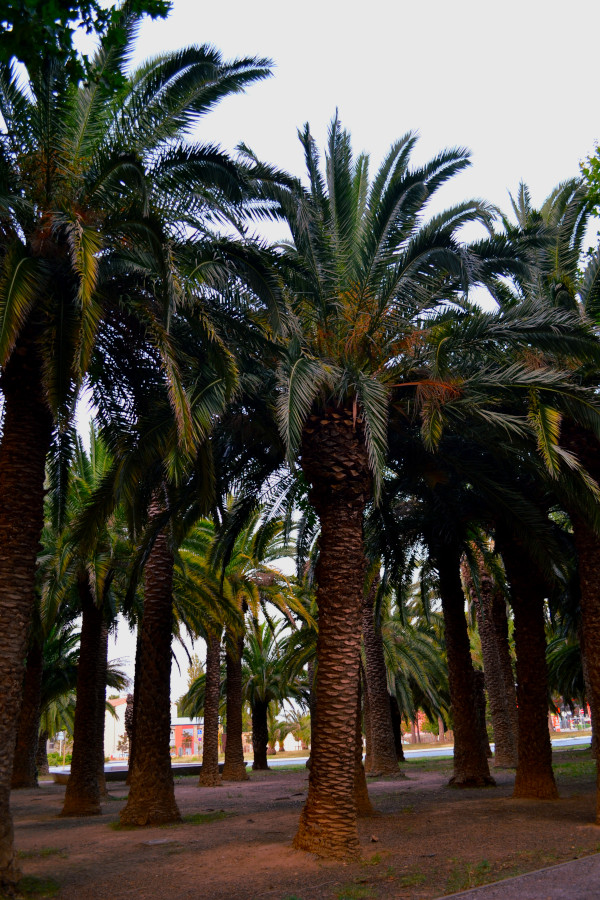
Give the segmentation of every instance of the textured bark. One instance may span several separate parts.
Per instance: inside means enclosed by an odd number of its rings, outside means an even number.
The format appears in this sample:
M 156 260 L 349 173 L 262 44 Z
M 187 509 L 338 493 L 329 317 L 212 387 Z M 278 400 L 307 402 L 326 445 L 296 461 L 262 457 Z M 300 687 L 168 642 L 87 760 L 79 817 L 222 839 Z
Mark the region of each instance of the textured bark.
M 51 439 L 51 418 L 46 405 L 41 382 L 41 368 L 31 333 L 19 340 L 2 376 L 0 386 L 4 395 L 4 414 L 2 440 L 0 447 L 0 767 L 0 892 L 9 893 L 20 875 L 14 853 L 12 820 L 9 808 L 9 796 L 22 691 L 27 640 L 33 605 L 36 561 L 43 524 L 45 462 Z
M 40 731 L 38 739 L 38 743 L 36 755 L 36 761 L 38 776 L 49 775 L 49 768 L 47 750 L 47 743 L 49 736 L 47 731 Z
M 316 577 L 316 596 L 319 612 L 319 630 L 317 646 L 317 703 L 308 794 L 294 841 L 294 847 L 330 857 L 357 857 L 360 851 L 357 832 L 355 795 L 356 705 L 358 686 L 364 563 L 363 518 L 365 505 L 370 492 L 369 464 L 360 422 L 354 422 L 351 410 L 330 410 L 323 416 L 310 418 L 304 431 L 301 457 L 304 474 L 311 485 L 310 497 L 319 517 L 321 529 Z
M 77 694 L 74 724 L 74 737 L 71 769 L 66 788 L 62 816 L 80 816 L 97 815 L 101 813 L 98 773 L 98 721 L 97 712 L 99 672 L 101 667 L 102 633 L 102 612 L 97 606 L 91 589 L 89 572 L 79 575 L 78 590 L 82 616 L 80 651 L 77 675 Z
M 445 629 L 449 684 L 454 729 L 454 773 L 449 783 L 461 787 L 496 784 L 490 774 L 483 737 L 476 710 L 475 682 L 464 606 L 465 600 L 460 580 L 460 558 L 458 552 L 448 546 L 436 549 L 435 557 L 440 579 L 440 589 Z
M 516 736 L 513 732 L 512 721 L 508 707 L 508 699 L 504 673 L 500 656 L 499 643 L 493 616 L 493 601 L 495 586 L 493 579 L 485 566 L 482 554 L 474 547 L 478 571 L 479 591 L 474 583 L 467 560 L 463 558 L 461 565 L 461 575 L 467 592 L 476 612 L 477 625 L 481 643 L 486 687 L 489 700 L 495 746 L 494 763 L 496 767 L 517 767 L 517 751 Z
M 510 647 L 508 618 L 507 611 L 507 603 L 503 591 L 497 587 L 493 594 L 492 612 L 498 644 L 498 650 L 504 679 L 507 702 L 507 707 L 515 740 L 515 744 L 518 748 L 518 715 L 516 697 L 516 681 L 513 666 Z
M 515 626 L 514 633 L 516 652 L 518 714 L 519 718 L 518 761 L 513 796 L 523 798 L 554 799 L 559 797 L 552 768 L 552 751 L 548 725 L 548 697 L 545 630 L 544 625 L 544 585 L 527 555 L 512 540 L 509 535 L 500 535 L 498 541 L 510 587 Z
M 219 772 L 218 755 L 219 702 L 220 694 L 220 635 L 209 633 L 207 637 L 207 652 L 205 672 L 205 695 L 202 768 L 199 778 L 199 786 L 215 786 L 221 783 L 221 777 Z
M 583 674 L 585 690 L 585 698 L 590 708 L 591 725 L 592 729 L 591 749 L 594 759 L 598 760 L 598 730 L 596 726 L 597 720 L 597 712 L 594 703 L 594 697 L 592 689 L 583 633 L 583 628 L 579 627 L 579 638 L 581 653 Z
M 397 699 L 394 695 L 389 695 L 389 700 L 394 738 L 396 757 L 399 762 L 405 761 L 405 757 L 402 742 L 402 719 Z
M 38 742 L 40 714 L 40 706 L 43 666 L 43 659 L 42 648 L 38 640 L 33 640 L 30 644 L 27 659 L 23 689 L 23 694 L 20 713 L 11 785 L 12 789 L 25 788 L 34 788 L 38 786 L 38 775 L 36 761 Z
M 127 803 L 120 815 L 121 824 L 143 826 L 180 822 L 181 818 L 175 799 L 170 753 L 170 682 L 171 666 L 173 557 L 167 536 L 161 532 L 156 538 L 146 565 L 144 607 L 141 638 L 138 695 L 134 701 L 135 719 L 135 756 L 131 772 L 130 787 Z M 161 500 L 155 495 L 149 511 L 151 520 L 161 510 Z
M 129 736 L 129 748 L 128 771 L 126 782 L 128 786 L 131 782 L 131 778 L 135 759 L 136 737 L 136 723 L 139 693 L 140 676 L 141 668 L 143 610 L 137 625 L 136 644 L 135 668 L 134 675 L 134 688 L 131 709 L 131 718 L 130 722 L 131 732 Z
M 267 758 L 268 738 L 268 725 L 267 721 L 268 703 L 263 701 L 256 701 L 252 706 L 252 718 L 253 770 L 269 770 Z
M 582 642 L 589 687 L 589 701 L 592 714 L 592 722 L 595 736 L 598 728 L 594 726 L 595 713 L 600 710 L 600 584 L 598 576 L 600 561 L 599 538 L 584 517 L 576 510 L 569 510 L 572 523 L 577 554 L 581 602 L 581 618 Z M 562 437 L 567 446 L 578 458 L 595 480 L 600 484 L 600 444 L 594 436 L 574 424 L 564 421 L 562 427 Z M 596 752 L 597 777 L 596 800 L 596 823 L 600 825 L 600 755 Z
M 475 687 L 476 709 L 477 717 L 486 755 L 488 759 L 492 758 L 492 753 L 487 732 L 486 715 L 485 676 L 483 671 L 474 669 Z
M 227 643 L 226 656 L 227 697 L 226 704 L 227 728 L 227 736 L 225 750 L 225 758 L 222 775 L 222 781 L 246 781 L 248 777 L 244 760 L 242 732 L 242 673 L 243 635 L 231 637 Z
M 309 756 L 306 762 L 306 768 L 310 769 L 311 765 L 311 758 L 313 742 L 313 737 L 316 703 L 316 682 L 315 677 L 316 663 L 312 658 L 307 665 L 307 672 L 309 687 L 309 703 L 310 725 L 310 749 Z
M 356 812 L 359 817 L 366 817 L 374 814 L 374 810 L 369 796 L 364 765 L 363 764 L 363 749 L 361 719 L 361 679 L 359 674 L 358 682 L 357 699 L 355 745 L 355 796 Z
M 372 745 L 371 749 L 369 774 L 398 775 L 399 771 L 391 716 L 382 638 L 380 623 L 375 621 L 374 612 L 374 603 L 379 580 L 375 580 L 370 590 L 363 599 L 362 610 L 362 626 L 367 690 L 369 702 L 370 725 Z
M 109 796 L 106 786 L 104 745 L 106 706 L 106 685 L 108 662 L 108 646 L 109 634 L 107 625 L 103 623 L 101 628 L 100 641 L 100 650 L 97 673 L 96 727 L 97 731 L 96 741 L 97 761 L 97 774 L 99 794 L 101 799 Z
M 359 675 L 362 685 L 363 707 L 365 739 L 365 759 L 364 763 L 365 771 L 371 771 L 372 767 L 372 739 L 370 711 L 367 686 L 366 685 L 366 678 L 364 668 L 361 662 Z

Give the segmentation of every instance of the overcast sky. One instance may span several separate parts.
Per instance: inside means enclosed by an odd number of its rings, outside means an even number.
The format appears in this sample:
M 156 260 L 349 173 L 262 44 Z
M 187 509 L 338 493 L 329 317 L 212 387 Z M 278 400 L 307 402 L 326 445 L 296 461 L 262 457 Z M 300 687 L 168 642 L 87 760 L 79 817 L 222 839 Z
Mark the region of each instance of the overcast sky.
M 443 207 L 468 197 L 481 197 L 505 209 L 522 179 L 529 184 L 534 203 L 539 206 L 557 183 L 578 174 L 580 161 L 593 151 L 600 134 L 597 96 L 600 8 L 597 0 L 572 0 L 568 3 L 551 0 L 505 0 L 499 3 L 482 0 L 440 0 L 348 3 L 331 0 L 305 0 L 295 3 L 284 0 L 229 0 L 223 4 L 176 0 L 168 21 L 146 22 L 140 32 L 135 61 L 192 43 L 212 43 L 227 57 L 268 56 L 274 61 L 273 77 L 248 89 L 245 95 L 229 98 L 201 122 L 196 137 L 231 150 L 242 140 L 263 159 L 300 176 L 304 169 L 296 130 L 308 120 L 320 147 L 337 107 L 344 126 L 352 133 L 355 152 L 367 151 L 377 166 L 392 142 L 411 129 L 421 134 L 414 160 L 421 163 L 449 145 L 469 148 L 473 166 L 441 191 Z M 122 627 L 116 655 L 133 657 L 133 646 Z M 172 680 L 172 697 L 186 690 L 184 657 L 181 677 L 175 668 Z

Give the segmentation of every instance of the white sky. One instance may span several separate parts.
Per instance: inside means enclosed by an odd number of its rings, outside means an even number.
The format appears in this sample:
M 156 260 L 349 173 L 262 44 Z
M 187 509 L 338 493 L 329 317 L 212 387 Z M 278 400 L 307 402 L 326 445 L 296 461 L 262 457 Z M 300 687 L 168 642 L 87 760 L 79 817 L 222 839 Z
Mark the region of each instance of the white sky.
M 302 4 L 270 0 L 230 0 L 223 4 L 176 0 L 168 21 L 147 22 L 142 26 L 135 61 L 192 43 L 212 43 L 225 57 L 268 56 L 275 62 L 273 78 L 249 88 L 246 95 L 229 98 L 203 120 L 196 137 L 231 150 L 242 140 L 262 158 L 297 175 L 305 174 L 296 130 L 308 120 L 320 147 L 337 106 L 343 125 L 352 133 L 354 150 L 370 152 L 374 166 L 380 162 L 392 142 L 409 130 L 418 131 L 421 137 L 414 160 L 424 162 L 446 146 L 465 146 L 472 151 L 473 166 L 440 192 L 443 207 L 469 197 L 481 197 L 507 210 L 508 191 L 515 192 L 521 179 L 529 183 L 534 203 L 538 206 L 558 182 L 578 174 L 580 161 L 592 152 L 600 135 L 596 98 L 600 6 L 596 0 L 505 0 L 499 4 L 480 0 L 442 0 L 353 3 L 331 0 L 303 0 Z M 174 669 L 171 695 L 176 698 L 185 690 L 187 661 L 180 652 L 182 676 Z M 133 658 L 135 647 L 122 626 L 114 656 Z

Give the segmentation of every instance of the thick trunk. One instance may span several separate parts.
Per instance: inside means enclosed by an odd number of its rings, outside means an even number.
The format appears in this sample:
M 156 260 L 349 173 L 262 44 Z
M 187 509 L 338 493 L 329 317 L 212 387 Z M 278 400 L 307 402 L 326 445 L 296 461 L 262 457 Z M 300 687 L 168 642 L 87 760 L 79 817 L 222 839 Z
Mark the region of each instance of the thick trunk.
M 316 681 L 315 677 L 316 663 L 314 659 L 310 659 L 307 665 L 307 672 L 309 687 L 309 703 L 310 725 L 310 747 L 309 756 L 306 762 L 306 768 L 310 769 L 313 740 L 314 723 L 316 706 Z
M 578 628 L 581 653 L 583 677 L 585 690 L 585 698 L 590 709 L 591 725 L 592 730 L 591 749 L 594 759 L 598 760 L 598 730 L 595 723 L 597 722 L 597 713 L 594 702 L 594 697 L 591 684 L 589 669 L 583 634 L 583 627 Z
M 371 749 L 369 774 L 398 775 L 399 771 L 391 715 L 380 622 L 374 620 L 374 604 L 378 582 L 375 580 L 370 591 L 364 596 L 362 608 L 362 626 L 366 665 L 365 665 L 372 747 Z
M 396 757 L 399 762 L 405 761 L 405 759 L 402 742 L 402 718 L 396 696 L 389 695 L 389 700 L 394 738 Z
M 220 680 L 220 635 L 209 633 L 207 637 L 207 652 L 206 661 L 204 718 L 202 767 L 199 779 L 199 786 L 215 786 L 221 783 L 218 765 L 218 738 L 219 716 Z
M 574 515 L 572 517 L 578 560 L 581 599 L 583 644 L 590 704 L 594 734 L 597 732 L 596 711 L 600 709 L 600 582 L 598 576 L 598 569 L 600 562 L 600 548 L 597 536 L 591 527 L 581 518 Z M 596 804 L 596 823 L 600 825 L 600 757 L 596 754 L 596 761 L 598 769 Z
M 108 661 L 108 644 L 109 634 L 107 625 L 103 622 L 100 637 L 100 651 L 97 676 L 96 727 L 97 775 L 100 798 L 108 798 L 108 792 L 106 787 L 104 747 L 106 705 L 106 684 Z
M 486 714 L 485 677 L 484 672 L 480 670 L 474 669 L 475 687 L 476 707 L 477 717 L 486 755 L 488 759 L 492 758 L 492 753 L 487 732 Z
M 359 678 L 361 678 L 363 702 L 364 725 L 365 737 L 365 759 L 364 763 L 365 771 L 370 772 L 372 768 L 372 741 L 371 720 L 368 693 L 364 668 L 361 663 Z
M 238 636 L 232 635 L 227 643 L 226 660 L 227 694 L 226 708 L 227 724 L 227 738 L 225 750 L 225 760 L 222 775 L 223 781 L 246 781 L 248 777 L 244 761 L 242 731 L 242 671 L 243 635 Z
M 41 383 L 41 369 L 31 334 L 19 341 L 2 375 L 1 386 L 4 396 L 4 414 L 2 440 L 0 446 L 0 746 L 0 892 L 11 890 L 19 875 L 14 853 L 12 820 L 9 808 L 9 796 L 22 691 L 27 640 L 33 605 L 36 562 L 43 522 L 45 463 L 50 444 L 52 426 Z
M 33 788 L 38 786 L 38 775 L 36 761 L 39 731 L 41 688 L 42 684 L 43 662 L 42 648 L 38 640 L 33 640 L 30 645 L 27 659 L 23 689 L 23 695 L 20 713 L 11 788 Z
M 482 555 L 476 550 L 479 586 L 478 591 L 473 580 L 467 561 L 464 557 L 461 566 L 461 572 L 465 586 L 476 612 L 477 624 L 481 643 L 486 686 L 488 695 L 495 743 L 494 764 L 498 767 L 517 767 L 517 751 L 516 736 L 513 732 L 504 673 L 500 656 L 498 637 L 496 633 L 493 615 L 493 600 L 495 585 L 491 576 L 485 567 Z
M 74 724 L 74 737 L 71 769 L 66 788 L 62 816 L 78 816 L 97 815 L 101 813 L 98 777 L 98 738 L 97 715 L 98 680 L 101 666 L 102 612 L 96 605 L 91 588 L 89 573 L 80 575 L 78 586 L 79 597 L 82 613 L 82 624 L 80 650 L 77 677 L 77 694 Z
M 47 743 L 49 736 L 47 731 L 40 731 L 38 739 L 38 744 L 36 754 L 36 761 L 38 776 L 45 776 L 49 775 L 49 768 L 47 750 Z
M 142 632 L 143 610 L 138 621 L 136 639 L 136 649 L 134 679 L 134 689 L 131 704 L 131 712 L 129 720 L 129 747 L 128 770 L 126 781 L 127 786 L 131 783 L 131 778 L 135 760 L 136 736 L 136 722 L 138 703 L 141 666 L 142 642 Z M 128 697 L 128 709 L 129 707 L 129 695 Z
M 441 597 L 444 621 L 449 683 L 454 733 L 454 773 L 449 783 L 460 787 L 486 785 L 495 783 L 490 774 L 483 737 L 477 715 L 475 683 L 465 611 L 465 600 L 460 579 L 460 556 L 454 549 L 443 547 L 436 552 L 436 564 L 439 572 Z
M 181 818 L 175 799 L 170 753 L 170 681 L 171 665 L 173 556 L 167 537 L 162 531 L 156 538 L 146 565 L 144 605 L 141 639 L 138 694 L 134 702 L 135 720 L 134 744 L 135 756 L 131 770 L 130 787 L 127 803 L 120 815 L 121 824 L 145 826 L 179 822 Z M 151 504 L 150 517 L 157 515 L 160 510 L 160 502 L 155 498 Z
M 327 419 L 311 417 L 303 435 L 302 458 L 303 470 L 312 487 L 310 497 L 319 517 L 321 529 L 316 577 L 316 596 L 319 612 L 319 630 L 317 648 L 317 703 L 308 794 L 294 842 L 296 848 L 332 857 L 357 857 L 360 851 L 356 824 L 355 779 L 356 724 L 364 564 L 363 515 L 370 488 L 369 465 L 360 423 L 353 422 L 352 411 L 336 410 L 326 412 Z
M 253 770 L 269 770 L 267 758 L 268 740 L 268 724 L 267 720 L 268 706 L 268 702 L 260 701 L 255 701 L 252 706 L 252 732 L 253 754 Z
M 365 771 L 363 763 L 363 747 L 361 721 L 361 679 L 359 674 L 358 682 L 356 720 L 355 751 L 355 796 L 356 812 L 359 817 L 369 816 L 374 814 L 374 810 L 369 797 Z
M 516 696 L 516 681 L 511 654 L 507 608 L 507 603 L 504 593 L 500 588 L 496 588 L 493 595 L 492 612 L 497 640 L 497 644 L 504 681 L 507 701 L 507 709 L 510 717 L 512 730 L 516 746 L 518 747 L 518 716 Z
M 510 587 L 515 626 L 514 633 L 516 653 L 518 718 L 518 763 L 513 796 L 523 798 L 554 799 L 559 796 L 552 768 L 552 751 L 548 725 L 548 697 L 545 630 L 544 625 L 544 585 L 527 555 L 506 535 L 502 535 L 499 545 Z

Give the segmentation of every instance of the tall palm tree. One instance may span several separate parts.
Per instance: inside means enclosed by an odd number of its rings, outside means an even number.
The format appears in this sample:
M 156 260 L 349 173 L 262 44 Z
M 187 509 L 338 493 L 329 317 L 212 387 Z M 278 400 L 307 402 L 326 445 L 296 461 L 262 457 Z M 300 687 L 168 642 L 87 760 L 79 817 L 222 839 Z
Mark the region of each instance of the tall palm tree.
M 358 854 L 354 799 L 354 770 L 355 712 L 358 687 L 360 615 L 364 570 L 363 515 L 370 498 L 379 496 L 385 456 L 388 412 L 398 381 L 407 380 L 405 362 L 412 353 L 415 318 L 469 280 L 467 256 L 455 237 L 463 222 L 486 219 L 487 211 L 481 203 L 465 203 L 422 224 L 428 201 L 442 184 L 469 164 L 463 150 L 447 150 L 421 168 L 408 167 L 416 138 L 409 134 L 394 145 L 370 185 L 367 156 L 353 157 L 349 137 L 336 118 L 330 129 L 324 175 L 308 125 L 301 134 L 310 185 L 275 192 L 293 239 L 281 249 L 281 260 L 294 324 L 290 329 L 278 377 L 277 415 L 290 460 L 299 459 L 321 527 L 319 564 L 316 572 L 319 627 L 316 722 L 308 797 L 294 846 L 334 857 Z
M 2 630 L 0 741 L 9 751 L 0 764 L 1 820 L 9 821 L 6 789 L 12 766 L 12 753 L 37 548 L 43 520 L 44 466 L 55 422 L 61 436 L 105 319 L 104 308 L 116 292 L 107 288 L 115 276 L 140 273 L 140 256 L 168 273 L 169 252 L 153 217 L 149 197 L 152 186 L 170 187 L 170 209 L 179 211 L 183 222 L 206 204 L 202 191 L 188 192 L 201 170 L 223 184 L 232 166 L 214 147 L 184 147 L 180 141 L 192 124 L 221 98 L 268 74 L 266 61 L 250 59 L 224 63 L 215 49 L 195 47 L 149 62 L 114 92 L 103 77 L 103 71 L 124 71 L 139 16 L 128 13 L 104 38 L 87 85 L 70 86 L 59 66 L 50 64 L 23 86 L 15 69 L 0 68 L 0 111 L 3 121 L 3 148 L 1 156 L 3 257 L 0 278 L 0 361 L 4 408 L 3 438 L 0 447 L 0 488 L 4 499 L 0 521 L 0 600 L 7 627 Z M 129 314 L 143 318 L 145 330 L 163 366 L 183 442 L 189 442 L 190 415 L 163 320 L 155 312 L 151 296 L 138 293 Z M 14 882 L 11 828 L 7 826 L 1 836 L 1 879 Z M 177 283 L 166 277 L 172 301 Z M 127 305 L 128 292 L 119 291 L 119 302 Z

